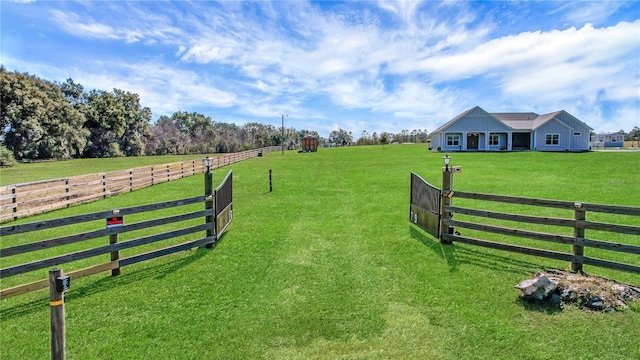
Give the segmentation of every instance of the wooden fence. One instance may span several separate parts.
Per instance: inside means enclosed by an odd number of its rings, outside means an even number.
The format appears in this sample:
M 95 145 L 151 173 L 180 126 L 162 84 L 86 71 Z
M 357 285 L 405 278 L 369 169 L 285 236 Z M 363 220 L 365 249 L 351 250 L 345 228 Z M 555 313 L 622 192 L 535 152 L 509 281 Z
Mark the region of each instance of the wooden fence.
M 25 279 L 32 279 L 39 275 L 35 271 L 69 263 L 69 267 L 76 270 L 65 273 L 73 279 L 108 271 L 114 276 L 119 275 L 122 267 L 185 250 L 204 246 L 211 247 L 221 234 L 215 232 L 214 208 L 215 194 L 210 196 L 200 196 L 165 202 L 92 213 L 17 225 L 0 227 L 0 236 L 4 239 L 3 243 L 18 244 L 0 249 L 0 259 L 2 263 L 0 278 L 5 286 L 10 277 L 21 275 L 11 282 L 20 284 L 0 290 L 1 299 L 49 287 L 49 279 L 26 283 Z M 152 218 L 154 210 L 172 214 L 169 216 Z M 119 241 L 118 236 L 125 234 L 129 237 L 139 235 L 137 238 Z M 125 224 L 127 217 L 143 220 Z M 127 252 L 128 257 L 120 257 L 123 250 Z M 71 231 L 83 231 L 68 236 Z M 22 255 L 15 261 L 10 257 Z M 46 236 L 45 240 L 31 240 Z M 56 230 L 70 225 L 69 229 Z M 51 233 L 59 236 L 50 239 Z M 33 261 L 24 263 L 25 258 Z M 198 204 L 203 206 L 197 211 Z
M 640 236 L 640 226 L 617 223 L 610 223 L 586 220 L 587 212 L 594 213 L 614 214 L 632 220 L 625 220 L 631 224 L 640 224 L 640 208 L 630 207 L 516 197 L 455 191 L 443 191 L 441 197 L 449 199 L 471 199 L 473 204 L 505 203 L 543 207 L 547 213 L 553 209 L 564 209 L 573 212 L 573 218 L 561 218 L 516 214 L 449 205 L 444 205 L 442 241 L 448 243 L 454 241 L 491 248 L 570 262 L 572 271 L 581 271 L 583 264 L 640 273 L 639 262 L 632 264 L 592 257 L 585 255 L 585 248 L 590 248 L 640 255 L 640 237 L 628 237 L 628 235 Z M 490 233 L 547 242 L 571 245 L 571 253 L 554 250 L 535 248 L 504 242 L 497 242 L 465 236 L 465 228 L 473 232 Z M 624 234 L 629 240 L 624 243 L 592 239 L 586 238 L 586 229 L 602 236 L 609 234 Z M 573 235 L 566 235 L 569 231 L 553 233 L 525 230 L 532 225 L 548 227 L 573 229 Z M 496 224 L 499 220 L 518 223 L 517 228 Z M 601 251 L 596 253 L 602 255 Z
M 157 165 L 112 172 L 100 173 L 4 186 L 0 187 L 0 223 L 18 219 L 40 213 L 93 201 L 150 186 L 202 173 L 206 170 L 201 160 L 192 160 L 161 165 Z M 218 155 L 214 157 L 213 169 L 221 167 L 259 156 L 263 153 L 281 150 L 277 145 L 243 152 Z

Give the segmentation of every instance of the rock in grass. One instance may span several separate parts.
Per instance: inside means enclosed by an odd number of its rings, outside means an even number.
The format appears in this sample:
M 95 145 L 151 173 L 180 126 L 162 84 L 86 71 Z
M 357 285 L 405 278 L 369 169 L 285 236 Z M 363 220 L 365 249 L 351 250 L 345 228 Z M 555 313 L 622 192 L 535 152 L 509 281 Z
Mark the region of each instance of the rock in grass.
M 545 298 L 557 288 L 558 283 L 550 279 L 543 274 L 538 273 L 534 278 L 525 280 L 515 286 L 521 291 L 521 296 L 526 299 L 538 300 L 542 300 Z

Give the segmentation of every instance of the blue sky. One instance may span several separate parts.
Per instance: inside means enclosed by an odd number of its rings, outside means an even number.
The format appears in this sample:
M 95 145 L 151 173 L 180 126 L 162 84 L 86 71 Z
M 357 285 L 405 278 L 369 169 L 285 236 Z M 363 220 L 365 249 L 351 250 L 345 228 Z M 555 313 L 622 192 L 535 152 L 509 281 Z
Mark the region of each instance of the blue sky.
M 541 114 L 564 109 L 600 132 L 626 130 L 640 125 L 640 1 L 552 1 L 530 2 L 506 1 L 252 1 L 175 1 L 1 1 L 1 62 L 7 70 L 26 72 L 54 82 L 72 78 L 88 90 L 117 88 L 139 94 L 143 105 L 152 108 L 153 119 L 182 110 L 205 114 L 215 121 L 242 124 L 252 121 L 279 126 L 284 113 L 286 126 L 317 131 L 323 136 L 340 127 L 359 137 L 363 130 L 376 133 L 418 129 L 431 131 L 467 109 L 477 105 L 490 112 L 536 112 Z

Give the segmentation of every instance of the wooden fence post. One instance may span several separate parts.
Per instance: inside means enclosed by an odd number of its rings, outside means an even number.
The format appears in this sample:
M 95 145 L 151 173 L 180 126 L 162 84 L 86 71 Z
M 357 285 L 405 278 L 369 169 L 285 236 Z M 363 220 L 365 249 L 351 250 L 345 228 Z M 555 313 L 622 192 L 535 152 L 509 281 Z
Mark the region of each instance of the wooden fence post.
M 572 255 L 575 257 L 571 264 L 571 271 L 578 272 L 582 271 L 583 267 L 583 262 L 584 248 L 582 240 L 584 239 L 585 235 L 585 229 L 583 224 L 580 223 L 586 220 L 586 212 L 582 208 L 582 203 L 575 202 L 574 205 L 575 208 L 574 213 L 574 219 L 576 223 L 574 229 L 574 242 L 572 246 Z
M 68 194 L 69 194 L 70 189 L 69 188 L 69 178 L 66 178 L 65 181 L 65 193 L 67 194 L 66 199 L 66 206 L 68 209 L 70 205 L 69 203 L 69 199 L 70 199 Z
M 453 227 L 446 225 L 446 229 L 444 224 L 445 219 L 450 220 L 452 215 L 444 209 L 451 204 L 452 182 L 452 172 L 447 165 L 443 171 L 442 184 L 442 196 L 441 200 L 440 217 L 440 237 L 441 243 L 446 244 L 451 244 L 452 242 L 443 238 L 443 233 L 453 234 Z
M 11 190 L 12 194 L 12 205 L 13 209 L 12 211 L 14 215 L 13 218 L 14 222 L 18 218 L 16 215 L 18 211 L 18 207 L 19 203 L 18 204 L 17 199 L 16 186 L 13 186 Z
M 208 163 L 206 165 L 206 169 L 204 175 L 205 209 L 205 210 L 214 209 L 213 180 L 213 172 L 211 171 L 212 159 L 207 158 Z M 215 236 L 215 215 L 206 215 L 205 222 L 209 225 L 213 225 L 213 228 L 206 230 L 206 237 Z M 206 243 L 206 248 L 213 248 L 216 242 Z
M 269 169 L 269 190 L 270 188 L 269 192 L 272 192 L 272 169 Z
M 106 199 L 106 173 L 103 173 L 102 176 L 102 183 L 103 199 Z
M 118 250 L 110 252 L 110 259 L 113 263 L 113 261 L 118 261 L 120 258 L 120 254 Z M 109 244 L 117 244 L 118 242 L 118 234 L 111 234 L 109 237 Z M 121 272 L 120 266 L 111 270 L 111 276 L 119 276 Z
M 51 355 L 51 360 L 62 360 L 66 359 L 65 339 L 65 326 L 64 303 L 64 293 L 58 289 L 57 280 L 62 274 L 62 269 L 55 269 L 49 271 L 50 303 L 50 333 Z

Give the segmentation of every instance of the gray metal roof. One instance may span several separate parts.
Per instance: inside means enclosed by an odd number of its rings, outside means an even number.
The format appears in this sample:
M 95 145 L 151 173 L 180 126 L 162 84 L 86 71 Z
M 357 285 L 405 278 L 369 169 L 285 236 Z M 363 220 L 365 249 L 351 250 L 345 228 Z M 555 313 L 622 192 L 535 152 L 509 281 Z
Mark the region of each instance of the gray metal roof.
M 531 112 L 526 112 L 528 113 L 492 113 L 490 114 L 504 122 L 507 121 L 518 121 L 535 120 L 539 115 L 535 113 Z

